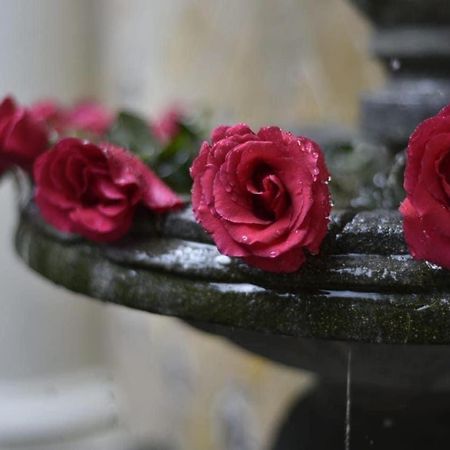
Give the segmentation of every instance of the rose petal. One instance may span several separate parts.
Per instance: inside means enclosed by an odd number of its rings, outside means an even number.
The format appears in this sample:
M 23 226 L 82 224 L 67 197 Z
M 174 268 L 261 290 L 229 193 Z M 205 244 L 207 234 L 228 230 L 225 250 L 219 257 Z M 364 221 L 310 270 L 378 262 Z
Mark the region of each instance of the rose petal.
M 435 163 L 435 169 L 440 179 L 440 186 L 443 190 L 445 194 L 442 198 L 442 203 L 448 205 L 450 197 L 450 145 L 449 150 L 446 154 L 441 155 L 441 156 Z M 450 140 L 450 134 L 449 136 L 449 142 Z M 433 182 L 435 179 L 433 176 Z
M 266 258 L 255 256 L 245 257 L 244 259 L 248 264 L 269 272 L 280 273 L 291 273 L 297 271 L 302 266 L 305 261 L 305 255 L 301 249 L 296 248 L 275 258 Z
M 194 215 L 196 219 L 212 236 L 219 250 L 226 255 L 240 257 L 249 255 L 248 251 L 231 237 L 225 228 L 223 222 L 215 217 L 203 203 L 194 209 Z
M 60 207 L 53 202 L 49 201 L 49 196 L 39 191 L 36 195 L 35 200 L 41 214 L 47 222 L 57 229 L 63 232 L 68 233 L 74 232 L 73 225 L 68 219 L 68 210 L 63 207 Z
M 443 235 L 438 231 L 428 226 L 431 224 L 424 222 L 424 217 L 421 217 L 407 198 L 401 205 L 400 210 L 404 219 L 403 227 L 404 227 L 405 238 L 412 256 L 416 259 L 423 259 L 445 267 L 450 267 L 450 237 Z M 432 225 L 435 219 L 428 218 Z
M 219 177 L 217 175 L 213 182 L 213 188 L 214 208 L 218 214 L 225 220 L 236 223 L 255 224 L 269 224 L 269 221 L 256 216 L 252 210 L 252 206 L 250 202 L 245 204 L 246 198 L 239 200 L 239 197 L 233 192 L 229 192 L 222 184 Z
M 78 208 L 69 213 L 70 220 L 73 224 L 73 231 L 92 240 L 100 242 L 108 242 L 116 240 L 120 238 L 126 234 L 131 226 L 133 214 L 134 210 L 130 210 L 127 215 L 122 215 L 120 221 L 102 214 L 98 209 L 90 208 Z
M 109 200 L 124 200 L 126 197 L 125 193 L 116 185 L 110 180 L 105 177 L 102 177 L 96 180 L 95 187 L 98 192 L 99 196 Z
M 17 106 L 13 98 L 9 96 L 5 97 L 0 104 L 0 118 L 2 118 L 6 116 L 11 116 L 17 110 Z
M 450 132 L 450 116 L 445 115 L 441 116 L 436 116 L 426 120 L 419 125 L 410 137 L 407 152 L 407 166 L 405 172 L 404 188 L 409 195 L 414 189 L 421 170 L 422 159 L 426 150 L 427 144 L 432 137 L 439 134 L 445 134 Z
M 144 205 L 157 212 L 162 212 L 177 208 L 182 206 L 183 202 L 173 191 L 146 166 L 139 160 L 131 154 L 120 148 L 105 143 L 102 148 L 108 155 L 108 162 L 112 178 L 117 185 L 124 186 L 138 183 L 142 190 L 142 195 L 141 200 Z
M 433 136 L 427 143 L 426 148 L 421 163 L 421 169 L 416 182 L 414 190 L 421 189 L 425 189 L 438 201 L 442 203 L 447 203 L 447 199 L 448 197 L 442 183 L 442 177 L 439 176 L 438 167 L 439 163 L 445 155 L 449 153 L 450 149 L 450 133 Z M 415 195 L 412 191 L 411 195 Z
M 44 127 L 33 119 L 31 115 L 24 110 L 20 110 L 15 112 L 3 129 L 0 145 L 1 151 L 5 157 L 9 158 L 13 163 L 21 165 L 26 170 L 30 170 L 35 159 L 46 149 L 48 140 L 46 131 Z
M 118 215 L 125 214 L 128 208 L 129 209 L 130 207 L 131 206 L 124 201 L 121 202 L 117 202 L 113 204 L 108 205 L 106 204 L 99 204 L 97 207 L 98 211 L 104 216 L 111 218 L 117 217 Z
M 268 127 L 264 127 L 259 130 L 257 134 L 257 135 L 261 140 L 270 142 L 279 143 L 284 143 L 284 138 L 282 130 L 278 127 L 274 126 L 270 126 Z

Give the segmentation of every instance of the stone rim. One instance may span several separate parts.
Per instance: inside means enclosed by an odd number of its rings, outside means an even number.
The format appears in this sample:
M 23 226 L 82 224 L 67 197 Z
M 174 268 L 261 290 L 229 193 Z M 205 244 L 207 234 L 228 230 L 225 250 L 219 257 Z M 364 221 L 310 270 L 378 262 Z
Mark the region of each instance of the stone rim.
M 344 276 L 341 283 L 334 286 L 299 284 L 297 280 L 306 280 L 305 275 L 284 276 L 262 273 L 235 261 L 225 261 L 213 246 L 206 242 L 186 241 L 186 233 L 198 234 L 199 240 L 209 240 L 185 212 L 170 214 L 159 222 L 154 221 L 138 225 L 130 237 L 116 245 L 95 245 L 73 236 L 62 235 L 43 223 L 34 207 L 31 203 L 22 213 L 16 236 L 16 249 L 24 261 L 33 269 L 48 279 L 68 289 L 101 300 L 149 312 L 278 335 L 336 340 L 396 344 L 450 344 L 450 288 L 447 271 L 410 260 L 407 255 L 394 255 L 400 268 L 409 260 L 411 276 L 418 279 L 417 286 L 428 280 L 429 285 L 420 291 L 406 293 L 394 286 L 387 290 L 371 286 L 351 285 Z M 379 255 L 367 253 L 363 255 L 380 257 L 383 265 L 391 255 L 387 254 L 393 244 L 402 250 L 396 213 L 374 212 L 347 214 L 346 220 L 338 220 L 344 216 L 335 214 L 328 245 L 321 257 L 313 257 L 310 262 L 318 266 L 312 277 L 329 270 L 332 259 L 341 258 L 341 264 L 357 256 L 343 252 L 366 241 L 365 251 L 378 251 Z M 185 247 L 195 253 L 198 249 L 207 249 L 207 255 L 218 258 L 214 274 L 202 274 L 204 260 L 197 266 L 180 264 L 180 260 L 167 260 L 167 253 L 153 254 L 153 261 L 145 260 L 145 244 L 152 246 L 158 242 L 169 252 L 182 241 Z M 144 254 L 139 263 L 130 259 L 136 248 Z M 376 236 L 372 250 L 367 239 Z M 381 238 L 386 231 L 390 239 L 383 243 Z M 352 233 L 358 235 L 356 241 L 348 242 Z M 167 237 L 177 233 L 177 238 Z M 185 230 L 180 226 L 184 220 Z

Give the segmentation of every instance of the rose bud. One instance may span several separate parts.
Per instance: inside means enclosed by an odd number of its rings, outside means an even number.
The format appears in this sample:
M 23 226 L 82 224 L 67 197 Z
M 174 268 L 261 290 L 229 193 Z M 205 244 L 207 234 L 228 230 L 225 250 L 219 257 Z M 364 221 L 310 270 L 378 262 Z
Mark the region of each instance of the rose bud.
M 405 171 L 404 187 L 406 191 L 406 198 L 400 206 L 400 210 L 404 220 L 403 225 L 405 238 L 412 256 L 416 259 L 423 259 L 450 269 L 450 106 L 447 106 L 435 116 L 422 122 L 416 129 L 410 137 L 407 150 L 407 163 Z
M 48 143 L 47 129 L 44 123 L 33 116 L 30 111 L 22 107 L 17 106 L 12 98 L 6 97 L 0 104 L 0 171 L 8 170 L 12 165 L 17 165 L 30 172 L 34 161 L 42 152 L 46 150 Z
M 304 137 L 298 137 L 277 127 L 265 127 L 254 133 L 245 123 L 231 127 L 221 126 L 213 131 L 211 144 L 204 142 L 190 172 L 193 179 L 192 201 L 195 217 L 212 236 L 219 250 L 226 255 L 243 258 L 247 263 L 267 271 L 278 272 L 293 272 L 300 268 L 305 260 L 305 249 L 314 254 L 318 252 L 322 241 L 327 232 L 331 206 L 328 185 L 329 176 L 319 145 Z
M 43 217 L 52 225 L 60 231 L 79 234 L 93 241 L 113 241 L 123 236 L 130 228 L 136 207 L 140 205 L 156 212 L 164 212 L 180 206 L 182 202 L 172 190 L 167 186 L 141 161 L 125 150 L 107 143 L 97 145 L 74 138 L 65 138 L 57 143 L 54 148 L 40 156 L 35 164 L 34 171 L 36 186 L 35 199 Z

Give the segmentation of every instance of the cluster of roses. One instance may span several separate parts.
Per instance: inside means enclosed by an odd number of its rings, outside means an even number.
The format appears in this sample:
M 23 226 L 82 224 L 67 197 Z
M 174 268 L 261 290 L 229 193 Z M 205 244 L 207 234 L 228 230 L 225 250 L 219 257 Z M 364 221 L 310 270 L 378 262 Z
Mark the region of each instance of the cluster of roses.
M 328 185 L 329 175 L 320 147 L 308 138 L 296 136 L 277 127 L 265 127 L 255 134 L 245 123 L 230 127 L 220 126 L 213 131 L 210 143 L 204 142 L 191 168 L 193 181 L 192 202 L 195 217 L 212 236 L 219 250 L 227 255 L 241 258 L 251 265 L 272 272 L 294 272 L 305 262 L 305 250 L 312 254 L 318 253 L 328 227 L 331 204 Z M 44 102 L 27 109 L 16 105 L 12 99 L 6 98 L 0 105 L 0 168 L 2 172 L 13 166 L 20 166 L 32 175 L 35 185 L 34 197 L 43 217 L 56 228 L 64 232 L 76 233 L 95 241 L 113 241 L 125 235 L 131 226 L 136 209 L 141 206 L 158 213 L 169 211 L 182 205 L 181 199 L 144 163 L 126 149 L 100 140 L 111 124 L 114 117 L 97 103 L 84 103 L 65 110 L 52 102 Z M 413 257 L 450 267 L 450 108 L 446 108 L 436 116 L 422 123 L 413 134 L 409 142 L 405 184 L 407 196 L 400 209 L 404 217 L 405 236 Z M 177 124 L 174 118 L 168 115 L 157 128 L 164 141 Z M 80 131 L 92 137 L 91 141 L 69 136 Z M 50 145 L 52 132 L 56 132 L 57 140 Z
M 79 104 L 72 108 L 65 109 L 52 102 L 42 102 L 29 108 L 20 107 L 9 96 L 0 105 L 0 165 L 2 172 L 13 166 L 18 166 L 31 174 L 35 184 L 35 200 L 45 220 L 61 231 L 79 234 L 94 241 L 111 241 L 122 237 L 130 228 L 136 208 L 140 205 L 158 213 L 168 211 L 181 205 L 181 200 L 150 168 L 128 151 L 107 142 L 101 142 L 101 137 L 112 124 L 113 116 L 100 105 L 91 102 Z M 91 137 L 91 141 L 74 137 L 78 132 Z M 51 145 L 51 138 L 56 134 L 56 141 Z
M 315 143 L 304 137 L 298 137 L 274 127 L 263 128 L 255 135 L 245 124 L 232 127 L 219 127 L 213 132 L 211 144 L 204 143 L 191 171 L 194 180 L 192 202 L 196 218 L 213 237 L 220 251 L 228 255 L 241 257 L 248 263 L 269 271 L 290 272 L 297 270 L 305 261 L 304 248 L 313 254 L 318 252 L 321 243 L 326 234 L 330 211 L 330 196 L 327 184 L 329 177 L 321 151 Z M 450 269 L 450 105 L 436 115 L 419 125 L 409 140 L 404 185 L 407 197 L 399 207 L 404 219 L 404 235 L 412 256 Z

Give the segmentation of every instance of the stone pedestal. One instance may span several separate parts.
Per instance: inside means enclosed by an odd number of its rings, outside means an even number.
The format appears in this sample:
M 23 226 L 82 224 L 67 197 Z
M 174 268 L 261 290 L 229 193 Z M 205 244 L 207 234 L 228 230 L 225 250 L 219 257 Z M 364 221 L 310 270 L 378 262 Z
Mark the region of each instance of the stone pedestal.
M 442 107 L 450 102 L 450 4 L 447 0 L 350 0 L 363 11 L 374 24 L 375 30 L 371 45 L 371 53 L 383 63 L 389 76 L 387 84 L 382 88 L 370 93 L 363 94 L 361 102 L 360 119 L 361 132 L 364 137 L 377 143 L 385 144 L 394 151 L 402 150 L 415 127 L 424 119 L 437 113 Z

